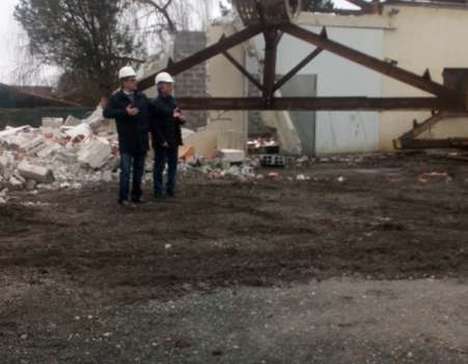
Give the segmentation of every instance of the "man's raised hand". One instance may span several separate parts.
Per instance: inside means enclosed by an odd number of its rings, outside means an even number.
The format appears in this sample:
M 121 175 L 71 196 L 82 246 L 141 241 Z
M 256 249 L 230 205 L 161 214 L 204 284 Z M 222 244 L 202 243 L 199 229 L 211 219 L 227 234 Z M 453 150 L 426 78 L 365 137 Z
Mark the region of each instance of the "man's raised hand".
M 131 105 L 129 105 L 126 109 L 128 115 L 131 116 L 135 116 L 139 114 L 139 109 L 135 107 L 134 107 Z

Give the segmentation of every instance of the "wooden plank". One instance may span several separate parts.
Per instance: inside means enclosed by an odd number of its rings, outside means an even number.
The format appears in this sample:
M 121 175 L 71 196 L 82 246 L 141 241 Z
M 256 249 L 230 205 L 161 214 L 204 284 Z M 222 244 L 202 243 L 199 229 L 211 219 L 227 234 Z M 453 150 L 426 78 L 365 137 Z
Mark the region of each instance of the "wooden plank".
M 154 86 L 154 79 L 157 74 L 161 72 L 167 72 L 174 76 L 208 60 L 225 51 L 238 45 L 262 32 L 263 28 L 260 26 L 251 26 L 223 39 L 218 42 L 178 62 L 171 63 L 165 68 L 139 81 L 139 89 L 144 90 Z
M 442 97 L 461 99 L 461 96 L 452 90 L 442 85 L 424 78 L 414 73 L 392 65 L 372 56 L 366 54 L 344 45 L 321 36 L 311 31 L 302 28 L 293 24 L 282 24 L 279 28 L 287 33 L 304 41 L 319 47 L 366 67 L 395 79 L 432 94 Z
M 317 48 L 313 51 L 307 56 L 297 65 L 292 69 L 285 75 L 275 84 L 273 92 L 274 92 L 278 90 L 291 79 L 302 69 L 320 54 L 323 50 L 321 48 Z
M 404 149 L 430 149 L 449 148 L 453 148 L 468 149 L 468 138 L 451 138 L 447 139 L 419 139 L 403 140 L 401 148 Z
M 423 122 L 419 124 L 413 126 L 413 128 L 407 132 L 406 132 L 398 138 L 394 140 L 394 145 L 396 149 L 402 148 L 405 143 L 412 140 L 416 138 L 425 132 L 429 130 L 438 123 L 443 120 L 446 119 L 462 117 L 468 117 L 468 113 L 464 112 L 455 113 L 451 112 L 439 112 L 434 114 Z
M 415 110 L 452 109 L 458 107 L 449 101 L 440 98 L 430 97 L 396 98 L 378 98 L 356 97 L 293 97 L 273 98 L 269 104 L 266 104 L 263 98 L 259 97 L 251 98 L 197 98 L 183 97 L 178 99 L 178 103 L 181 108 L 189 110 L 296 110 L 300 111 L 333 110 L 341 111 L 354 110 L 370 111 L 389 110 Z
M 264 30 L 265 46 L 264 75 L 263 80 L 263 91 L 264 100 L 268 103 L 273 97 L 274 88 L 276 77 L 277 52 L 278 44 L 278 39 L 281 33 L 277 32 L 276 28 L 272 28 L 265 31 Z
M 261 91 L 263 92 L 264 88 L 262 84 L 252 75 L 227 51 L 226 51 L 222 53 L 234 66 L 239 71 L 253 84 Z

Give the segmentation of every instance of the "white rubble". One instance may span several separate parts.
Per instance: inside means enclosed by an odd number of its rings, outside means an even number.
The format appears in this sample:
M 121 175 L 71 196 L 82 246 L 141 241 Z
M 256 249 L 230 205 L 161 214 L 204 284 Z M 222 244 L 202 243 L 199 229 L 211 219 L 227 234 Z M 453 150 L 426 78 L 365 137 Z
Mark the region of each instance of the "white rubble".
M 72 127 L 65 129 L 65 135 L 69 137 L 72 143 L 79 143 L 85 141 L 93 135 L 93 132 L 91 128 L 88 124 L 84 123 L 83 123 L 73 127 Z
M 83 123 L 88 125 L 93 131 L 97 131 L 101 125 L 105 122 L 105 119 L 103 115 L 104 109 L 99 105 L 93 113 L 87 118 L 83 120 Z
M 109 160 L 112 155 L 112 150 L 111 145 L 106 139 L 97 137 L 87 143 L 83 144 L 79 153 L 78 154 L 78 162 L 88 166 L 94 169 L 98 169 L 104 166 Z
M 75 117 L 71 115 L 69 115 L 65 121 L 64 124 L 66 126 L 77 126 L 83 122 L 82 120 Z
M 45 117 L 43 118 L 42 119 L 42 127 L 45 128 L 59 128 L 63 125 L 64 121 L 63 118 Z
M 244 150 L 230 149 L 221 149 L 219 152 L 220 158 L 224 161 L 232 163 L 241 163 L 245 160 L 246 156 Z
M 52 170 L 41 166 L 31 164 L 26 161 L 22 161 L 18 166 L 17 169 L 19 173 L 23 178 L 33 180 L 40 183 L 50 183 L 54 181 L 54 176 Z
M 63 188 L 80 188 L 87 183 L 103 181 L 108 182 L 115 178 L 114 167 L 116 163 L 118 152 L 118 143 L 116 133 L 111 121 L 104 119 L 102 107 L 98 107 L 87 119 L 81 120 L 69 115 L 65 122 L 60 118 L 43 118 L 41 128 L 35 128 L 28 125 L 17 127 L 7 127 L 0 131 L 0 204 L 8 202 L 10 191 L 27 190 L 31 194 L 36 194 L 38 189 L 53 190 Z

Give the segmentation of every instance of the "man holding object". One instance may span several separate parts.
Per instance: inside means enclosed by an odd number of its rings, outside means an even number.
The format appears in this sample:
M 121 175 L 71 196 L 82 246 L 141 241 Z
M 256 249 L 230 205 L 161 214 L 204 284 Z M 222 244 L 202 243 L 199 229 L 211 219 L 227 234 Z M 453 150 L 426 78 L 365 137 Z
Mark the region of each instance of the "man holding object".
M 179 146 L 183 145 L 181 127 L 185 122 L 185 118 L 181 110 L 177 107 L 173 92 L 174 80 L 170 74 L 163 72 L 156 76 L 155 82 L 158 90 L 158 95 L 156 99 L 152 100 L 151 105 L 152 112 L 151 121 L 152 142 L 155 153 L 154 178 L 154 190 L 155 198 L 161 198 L 165 194 L 169 197 L 174 197 L 176 185 L 178 158 L 178 150 Z M 166 188 L 164 191 L 163 174 L 166 167 L 166 162 L 168 166 L 168 172 Z
M 144 94 L 139 92 L 137 87 L 136 72 L 130 67 L 123 67 L 119 73 L 119 77 L 121 85 L 121 89 L 112 95 L 104 111 L 104 117 L 116 120 L 119 141 L 120 155 L 121 159 L 120 164 L 120 185 L 118 202 L 122 205 L 129 205 L 130 177 L 132 175 L 132 187 L 130 199 L 134 203 L 142 203 L 142 180 L 144 173 L 146 155 L 149 148 L 149 140 L 148 136 L 149 128 L 149 117 L 148 100 Z

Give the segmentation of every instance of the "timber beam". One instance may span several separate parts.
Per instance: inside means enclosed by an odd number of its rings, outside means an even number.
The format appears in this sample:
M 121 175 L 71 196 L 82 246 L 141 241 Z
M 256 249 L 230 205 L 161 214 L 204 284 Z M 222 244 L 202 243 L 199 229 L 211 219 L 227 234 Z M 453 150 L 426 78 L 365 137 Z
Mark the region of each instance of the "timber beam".
M 468 149 L 468 138 L 450 138 L 446 139 L 419 139 L 403 140 L 401 147 L 403 149 L 440 149 L 447 148 L 464 149 Z
M 312 111 L 325 110 L 344 111 L 355 110 L 368 111 L 391 110 L 462 110 L 463 106 L 443 99 L 432 97 L 394 98 L 343 97 L 289 97 L 274 98 L 267 104 L 264 99 L 260 97 L 238 98 L 200 98 L 182 97 L 177 99 L 180 107 L 187 110 L 295 110 Z
M 224 52 L 254 37 L 263 31 L 263 26 L 250 26 L 228 37 L 224 37 L 216 43 L 178 62 L 174 63 L 170 62 L 167 67 L 139 81 L 139 89 L 144 90 L 154 86 L 154 79 L 157 73 L 163 72 L 167 72 L 174 76 L 175 76 Z
M 430 80 L 424 77 L 390 64 L 379 59 L 329 39 L 311 31 L 305 29 L 293 24 L 284 24 L 279 26 L 281 30 L 290 35 L 309 43 L 354 62 L 385 75 L 434 95 L 449 98 L 459 98 L 460 96 L 452 90 L 440 84 Z

